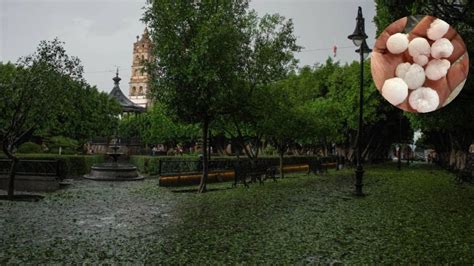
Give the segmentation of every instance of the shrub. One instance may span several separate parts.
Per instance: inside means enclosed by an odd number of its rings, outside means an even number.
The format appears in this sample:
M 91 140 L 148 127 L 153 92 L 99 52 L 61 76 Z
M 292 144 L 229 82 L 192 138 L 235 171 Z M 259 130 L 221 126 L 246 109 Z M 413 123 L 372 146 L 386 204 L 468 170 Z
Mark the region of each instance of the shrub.
M 19 155 L 20 159 L 37 160 L 59 160 L 61 163 L 63 173 L 61 175 L 69 178 L 80 177 L 90 172 L 90 169 L 92 165 L 97 163 L 101 163 L 105 161 L 104 155 L 65 155 L 43 154 L 23 154 Z M 1 157 L 6 158 L 3 154 Z
M 264 148 L 263 153 L 266 155 L 276 155 L 278 154 L 276 149 L 271 145 L 268 145 Z
M 49 150 L 50 153 L 53 153 L 58 154 L 59 152 L 60 146 L 61 148 L 61 153 L 64 154 L 73 154 L 77 153 L 77 150 L 79 146 L 79 144 L 76 140 L 61 136 L 54 136 L 56 137 L 51 137 L 48 142 Z
M 151 156 L 135 155 L 130 157 L 130 163 L 134 164 L 138 169 L 141 173 L 145 173 L 151 175 L 159 175 L 159 161 L 188 161 L 192 164 L 195 161 L 199 160 L 197 156 Z M 189 168 L 179 168 L 176 172 L 188 170 Z M 212 157 L 213 159 L 216 157 Z
M 41 146 L 41 145 L 31 142 L 26 142 L 19 146 L 18 150 L 16 151 L 19 153 L 32 153 L 34 154 L 43 152 Z

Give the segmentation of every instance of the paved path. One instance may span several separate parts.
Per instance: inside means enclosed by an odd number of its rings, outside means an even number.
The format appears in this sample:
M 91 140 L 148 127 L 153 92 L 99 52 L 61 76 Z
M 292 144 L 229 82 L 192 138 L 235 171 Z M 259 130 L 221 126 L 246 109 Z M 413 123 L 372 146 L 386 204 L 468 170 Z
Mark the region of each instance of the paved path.
M 162 236 L 163 228 L 173 220 L 171 215 L 177 199 L 167 190 L 157 187 L 157 179 L 133 182 L 100 182 L 88 180 L 76 180 L 67 188 L 54 193 L 47 194 L 45 198 L 38 202 L 16 202 L 0 201 L 0 264 L 28 262 L 33 263 L 49 263 L 53 262 L 72 263 L 95 262 L 146 262 L 147 254 L 163 241 Z

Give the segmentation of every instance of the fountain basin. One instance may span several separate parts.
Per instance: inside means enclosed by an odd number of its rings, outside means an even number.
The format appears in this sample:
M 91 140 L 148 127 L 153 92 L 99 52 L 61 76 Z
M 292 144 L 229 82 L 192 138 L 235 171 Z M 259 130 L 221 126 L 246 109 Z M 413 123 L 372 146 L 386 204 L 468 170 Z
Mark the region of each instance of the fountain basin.
M 130 164 L 120 163 L 112 162 L 114 163 L 106 163 L 96 164 L 91 167 L 91 171 L 89 175 L 84 175 L 84 178 L 101 181 L 130 181 L 141 180 L 145 178 L 141 175 L 140 175 L 137 169 L 134 165 Z

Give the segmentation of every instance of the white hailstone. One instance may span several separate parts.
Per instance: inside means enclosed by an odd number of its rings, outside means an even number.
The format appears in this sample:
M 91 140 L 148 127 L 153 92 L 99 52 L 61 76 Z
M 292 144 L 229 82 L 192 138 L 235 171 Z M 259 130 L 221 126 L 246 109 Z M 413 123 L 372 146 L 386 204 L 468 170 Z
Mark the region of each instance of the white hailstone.
M 428 87 L 421 87 L 411 92 L 409 99 L 409 103 L 411 107 L 421 113 L 425 113 L 430 112 L 436 110 L 439 104 L 439 98 L 438 93 L 434 90 Z
M 451 65 L 449 61 L 445 59 L 432 59 L 428 64 L 425 70 L 426 77 L 431 80 L 438 80 L 444 77 L 447 73 Z
M 431 56 L 437 59 L 450 57 L 453 52 L 454 48 L 452 44 L 449 40 L 445 38 L 442 38 L 437 40 L 432 44 L 431 49 Z
M 424 54 L 429 55 L 430 47 L 429 42 L 424 38 L 420 37 L 416 37 L 409 43 L 408 47 L 410 55 L 415 56 L 415 55 Z
M 405 75 L 403 79 L 407 85 L 409 89 L 413 90 L 418 88 L 422 86 L 425 81 L 425 73 L 423 67 L 417 64 L 412 64 L 409 68 Z
M 408 47 L 409 42 L 406 34 L 401 33 L 397 33 L 392 35 L 388 38 L 386 45 L 388 50 L 393 54 L 399 54 L 404 52 Z
M 436 19 L 430 24 L 430 28 L 427 31 L 427 35 L 429 39 L 433 40 L 437 40 L 443 37 L 448 31 L 450 26 L 449 25 L 449 24 L 444 21 L 440 19 Z
M 403 79 L 405 77 L 406 73 L 410 67 L 412 65 L 408 62 L 404 62 L 406 63 L 401 63 L 397 66 L 395 74 L 398 77 Z
M 382 96 L 393 105 L 397 105 L 401 103 L 405 100 L 408 95 L 408 87 L 406 83 L 401 78 L 395 77 L 396 78 L 392 78 L 385 80 L 385 81 L 382 88 Z
M 409 62 L 405 62 L 407 63 L 402 63 L 397 66 L 396 71 L 396 76 L 403 79 L 407 85 L 409 89 L 416 89 L 422 86 L 425 81 L 425 74 L 424 70 L 420 65 L 416 64 L 411 65 Z
M 409 54 L 413 57 L 415 62 L 420 65 L 422 65 L 422 66 L 426 64 L 428 60 L 427 60 L 430 53 L 431 48 L 429 43 L 428 42 L 425 38 L 424 38 L 419 37 L 415 38 L 409 43 L 408 48 Z M 426 63 L 424 58 L 420 56 L 425 56 L 426 58 Z
M 423 66 L 427 64 L 429 60 L 428 57 L 429 56 L 423 55 L 419 55 L 414 57 L 413 56 L 413 61 L 417 64 L 421 66 Z

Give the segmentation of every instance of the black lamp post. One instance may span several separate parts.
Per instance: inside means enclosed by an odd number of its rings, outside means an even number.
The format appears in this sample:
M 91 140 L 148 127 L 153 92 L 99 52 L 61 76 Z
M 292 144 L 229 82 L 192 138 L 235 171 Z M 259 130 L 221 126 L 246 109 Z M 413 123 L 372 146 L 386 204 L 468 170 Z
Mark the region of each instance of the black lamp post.
M 365 24 L 363 15 L 361 7 L 358 7 L 358 14 L 356 19 L 357 23 L 353 34 L 349 35 L 348 38 L 352 40 L 355 45 L 361 47 L 355 51 L 360 54 L 360 82 L 359 105 L 359 116 L 357 138 L 357 151 L 356 155 L 357 165 L 355 172 L 356 177 L 355 188 L 355 196 L 364 196 L 362 189 L 363 185 L 363 174 L 364 172 L 362 164 L 361 151 L 361 143 L 363 131 L 363 82 L 364 76 L 363 72 L 364 66 L 364 59 L 367 58 L 371 50 L 368 46 L 365 40 L 368 37 L 365 32 Z

